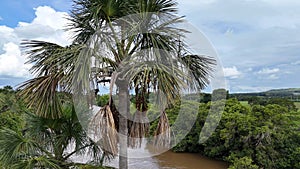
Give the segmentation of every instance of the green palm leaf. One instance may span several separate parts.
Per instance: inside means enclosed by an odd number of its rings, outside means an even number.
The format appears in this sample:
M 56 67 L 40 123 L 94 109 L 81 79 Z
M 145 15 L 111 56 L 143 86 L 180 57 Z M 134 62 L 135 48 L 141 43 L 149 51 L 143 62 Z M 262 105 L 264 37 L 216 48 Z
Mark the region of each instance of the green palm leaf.
M 216 63 L 215 59 L 211 58 L 211 57 L 195 55 L 186 55 L 188 56 L 184 56 L 181 58 L 182 60 L 188 68 L 190 73 L 193 75 L 197 84 L 198 89 L 202 89 L 206 87 L 209 84 L 212 72 L 214 70 L 213 68 L 215 67 Z
M 1 143 L 0 152 L 0 161 L 5 165 L 9 166 L 17 161 L 21 159 L 24 159 L 32 153 L 37 152 L 39 152 L 37 145 L 33 140 L 22 135 L 23 134 L 6 128 L 0 130 L 0 145 Z
M 45 156 L 37 156 L 35 157 L 30 157 L 17 163 L 10 167 L 14 169 L 25 169 L 42 168 L 61 169 L 63 168 L 61 167 L 57 164 L 58 162 Z
M 59 81 L 62 77 L 61 73 L 59 71 L 58 73 L 52 74 L 45 76 L 38 77 L 27 81 L 20 85 L 19 88 L 21 90 L 19 94 L 23 97 L 25 102 L 27 102 L 29 107 L 35 109 L 35 113 L 42 117 L 50 118 L 54 119 L 60 117 L 62 113 L 61 106 L 61 101 L 58 97 L 57 92 Z

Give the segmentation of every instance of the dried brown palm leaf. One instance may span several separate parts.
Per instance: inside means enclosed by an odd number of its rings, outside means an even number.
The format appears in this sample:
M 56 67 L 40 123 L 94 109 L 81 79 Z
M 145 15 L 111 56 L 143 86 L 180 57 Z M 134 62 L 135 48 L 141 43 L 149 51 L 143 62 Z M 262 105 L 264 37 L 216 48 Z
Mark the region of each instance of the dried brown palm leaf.
M 119 113 L 113 101 L 113 96 L 112 91 L 113 93 L 113 87 L 116 81 L 116 79 L 118 75 L 117 73 L 112 73 L 110 85 L 109 99 L 108 103 L 107 103 L 110 108 L 111 112 L 112 112 L 115 123 L 115 127 L 118 132 L 119 130 Z
M 110 105 L 108 105 L 110 108 L 111 112 L 112 112 L 115 124 L 115 128 L 119 133 L 119 113 L 113 101 L 112 97 L 111 96 L 110 101 L 108 104 Z
M 94 116 L 89 125 L 89 129 L 92 133 L 94 137 L 94 140 L 99 142 L 103 149 L 108 153 L 112 154 L 113 156 L 117 155 L 118 151 L 118 138 L 114 117 L 109 105 L 107 105 L 100 109 L 98 113 Z
M 162 111 L 162 113 L 159 120 L 157 128 L 154 134 L 155 138 L 154 144 L 158 147 L 169 148 L 171 143 L 171 134 L 170 127 L 167 115 L 165 111 Z
M 149 130 L 149 120 L 146 114 L 148 112 L 142 112 L 137 110 L 134 116 L 134 121 L 133 121 L 130 129 L 129 138 L 129 146 L 133 148 L 136 148 L 141 147 L 142 139 L 148 134 Z

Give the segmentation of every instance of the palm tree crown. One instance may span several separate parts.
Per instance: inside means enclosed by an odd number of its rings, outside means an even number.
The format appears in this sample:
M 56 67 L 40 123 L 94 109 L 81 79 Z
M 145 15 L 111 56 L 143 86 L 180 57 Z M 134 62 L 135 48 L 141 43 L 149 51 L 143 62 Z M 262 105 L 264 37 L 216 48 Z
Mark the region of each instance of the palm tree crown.
M 115 82 L 119 93 L 119 110 L 112 98 L 111 98 L 107 106 L 103 107 L 90 122 L 94 126 L 93 131 L 99 131 L 100 135 L 110 135 L 101 140 L 106 150 L 114 155 L 118 152 L 115 147 L 118 140 L 116 135 L 117 131 L 129 136 L 129 145 L 133 147 L 138 146 L 148 130 L 147 114 L 148 106 L 147 100 L 149 93 L 161 93 L 165 94 L 165 99 L 158 98 L 161 105 L 172 105 L 180 97 L 180 93 L 184 88 L 203 89 L 209 82 L 210 74 L 215 63 L 213 58 L 192 54 L 188 51 L 184 41 L 184 34 L 188 32 L 175 26 L 182 21 L 182 17 L 177 17 L 176 1 L 168 0 L 74 0 L 74 4 L 70 18 L 71 24 L 66 28 L 74 33 L 73 42 L 70 46 L 63 47 L 52 43 L 32 40 L 24 41 L 22 45 L 29 58 L 28 62 L 35 65 L 30 69 L 37 77 L 23 83 L 20 87 L 22 91 L 21 93 L 27 101 L 30 107 L 34 107 L 37 115 L 46 118 L 55 119 L 62 116 L 62 100 L 57 96 L 58 92 L 78 93 L 86 98 L 96 93 L 91 88 L 91 83 L 98 93 L 98 84 L 110 83 L 111 87 Z M 131 120 L 123 120 L 121 115 L 130 116 L 128 109 L 128 89 L 133 89 L 135 96 L 135 103 L 136 111 Z M 163 134 L 165 137 L 169 137 L 168 130 L 168 120 L 165 112 L 162 108 L 159 126 L 155 135 Z M 115 130 L 111 132 L 104 130 L 97 130 L 102 125 L 106 125 Z M 92 104 L 92 99 L 87 99 L 87 105 Z M 158 142 L 165 139 L 158 138 Z M 169 144 L 167 140 L 165 143 L 160 145 Z

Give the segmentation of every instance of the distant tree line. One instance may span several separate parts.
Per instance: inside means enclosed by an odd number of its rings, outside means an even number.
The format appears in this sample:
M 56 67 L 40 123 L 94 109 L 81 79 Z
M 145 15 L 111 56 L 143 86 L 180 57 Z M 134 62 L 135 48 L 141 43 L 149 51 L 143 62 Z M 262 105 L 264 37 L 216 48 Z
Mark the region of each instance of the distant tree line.
M 280 89 L 272 90 L 264 92 L 250 93 L 238 93 L 230 94 L 231 99 L 232 98 L 236 98 L 241 101 L 247 101 L 253 97 L 257 97 L 266 100 L 273 98 L 279 98 L 288 99 L 292 101 L 300 101 L 300 89 L 298 88 L 293 89 L 293 88 L 291 89 Z

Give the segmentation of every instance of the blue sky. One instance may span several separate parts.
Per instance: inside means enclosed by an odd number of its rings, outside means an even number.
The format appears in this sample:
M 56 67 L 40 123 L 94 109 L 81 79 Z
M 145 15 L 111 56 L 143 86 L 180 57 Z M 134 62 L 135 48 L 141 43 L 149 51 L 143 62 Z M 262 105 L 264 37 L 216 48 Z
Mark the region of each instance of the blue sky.
M 1 0 L 0 5 L 1 9 L 0 11 L 0 15 L 2 19 L 0 22 L 0 25 L 5 25 L 11 27 L 15 27 L 17 26 L 19 22 L 30 22 L 36 17 L 34 12 L 34 8 L 36 8 L 39 6 L 46 6 L 44 5 L 50 6 L 54 9 L 60 11 L 69 11 L 70 8 L 71 10 L 72 0 Z
M 178 0 L 180 15 L 185 15 L 187 20 L 205 34 L 214 46 L 219 55 L 223 67 L 230 92 L 252 92 L 263 91 L 275 88 L 288 88 L 300 87 L 299 69 L 300 63 L 300 1 L 296 0 L 229 0 L 225 1 L 219 0 Z M 30 65 L 24 65 L 26 58 L 21 53 L 19 44 L 22 39 L 33 39 L 44 40 L 66 45 L 70 43 L 70 34 L 63 31 L 64 25 L 68 22 L 63 18 L 67 16 L 72 4 L 71 0 L 0 0 L 0 86 L 9 85 L 14 86 L 31 77 L 32 77 L 28 72 Z

